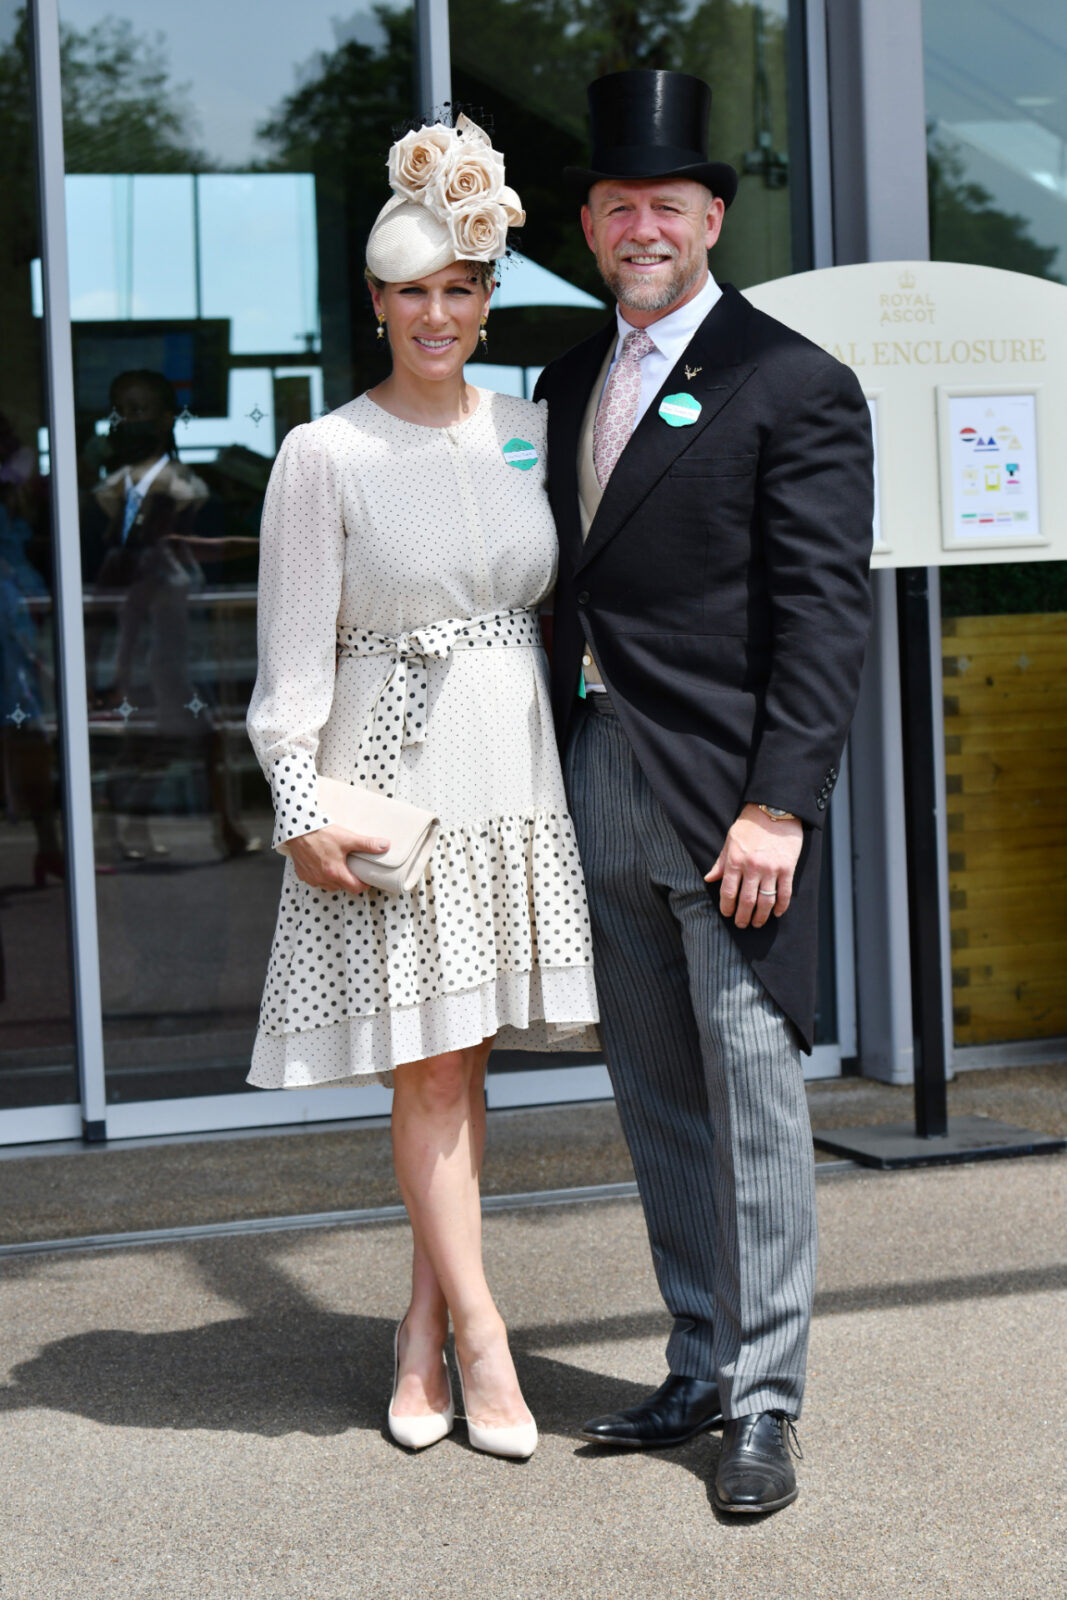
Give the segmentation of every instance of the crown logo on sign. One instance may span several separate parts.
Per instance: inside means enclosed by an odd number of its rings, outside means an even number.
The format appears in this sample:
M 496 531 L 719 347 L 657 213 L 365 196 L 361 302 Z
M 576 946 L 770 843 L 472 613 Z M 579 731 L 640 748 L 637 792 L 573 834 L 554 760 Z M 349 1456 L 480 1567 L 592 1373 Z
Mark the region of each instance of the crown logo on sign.
M 906 271 L 900 275 L 898 282 L 901 289 L 908 290 L 915 288 L 916 280 L 914 274 L 909 271 Z

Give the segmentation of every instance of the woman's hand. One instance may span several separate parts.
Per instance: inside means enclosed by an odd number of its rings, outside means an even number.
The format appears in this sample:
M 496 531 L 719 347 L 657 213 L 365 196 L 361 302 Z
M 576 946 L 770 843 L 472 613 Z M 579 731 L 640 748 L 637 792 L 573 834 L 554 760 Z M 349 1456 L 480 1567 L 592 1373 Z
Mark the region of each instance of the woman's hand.
M 352 873 L 345 858 L 353 852 L 382 853 L 388 849 L 390 841 L 356 834 L 338 825 L 329 825 L 288 841 L 288 851 L 299 879 L 311 887 L 332 892 L 343 890 L 355 894 L 363 892 L 367 885 Z

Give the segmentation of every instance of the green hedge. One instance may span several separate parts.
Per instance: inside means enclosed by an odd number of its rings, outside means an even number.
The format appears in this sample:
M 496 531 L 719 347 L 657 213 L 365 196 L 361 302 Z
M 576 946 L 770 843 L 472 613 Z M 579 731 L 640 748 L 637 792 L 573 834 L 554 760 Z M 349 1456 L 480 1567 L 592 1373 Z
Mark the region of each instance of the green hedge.
M 941 567 L 941 612 L 944 617 L 1052 612 L 1067 612 L 1067 562 L 1037 562 Z

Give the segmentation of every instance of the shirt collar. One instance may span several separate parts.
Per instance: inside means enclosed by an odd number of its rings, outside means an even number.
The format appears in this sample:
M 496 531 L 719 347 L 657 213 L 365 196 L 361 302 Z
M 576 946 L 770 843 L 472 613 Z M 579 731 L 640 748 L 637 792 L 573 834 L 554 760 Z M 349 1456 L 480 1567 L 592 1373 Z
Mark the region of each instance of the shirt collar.
M 135 484 L 127 467 L 125 477 L 125 491 L 127 496 L 132 495 L 142 500 L 147 494 L 152 484 L 170 460 L 169 453 L 164 453 L 141 477 Z
M 650 324 L 646 330 L 660 354 L 670 359 L 673 365 L 720 297 L 722 292 L 710 271 L 707 281 L 697 295 L 676 310 Z M 632 332 L 634 325 L 625 319 L 621 305 L 616 305 L 618 349 L 628 333 Z

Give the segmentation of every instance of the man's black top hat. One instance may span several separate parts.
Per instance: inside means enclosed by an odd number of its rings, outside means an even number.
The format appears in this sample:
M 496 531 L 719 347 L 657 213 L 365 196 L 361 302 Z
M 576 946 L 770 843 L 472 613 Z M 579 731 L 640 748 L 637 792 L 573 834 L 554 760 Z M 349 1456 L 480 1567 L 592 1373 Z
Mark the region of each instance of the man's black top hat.
M 696 76 L 675 71 L 642 69 L 613 73 L 595 80 L 588 89 L 592 149 L 589 168 L 567 167 L 563 177 L 584 199 L 593 183 L 606 178 L 643 179 L 681 177 L 703 183 L 729 207 L 736 193 L 738 178 L 733 166 L 706 159 L 711 99 L 710 87 Z

